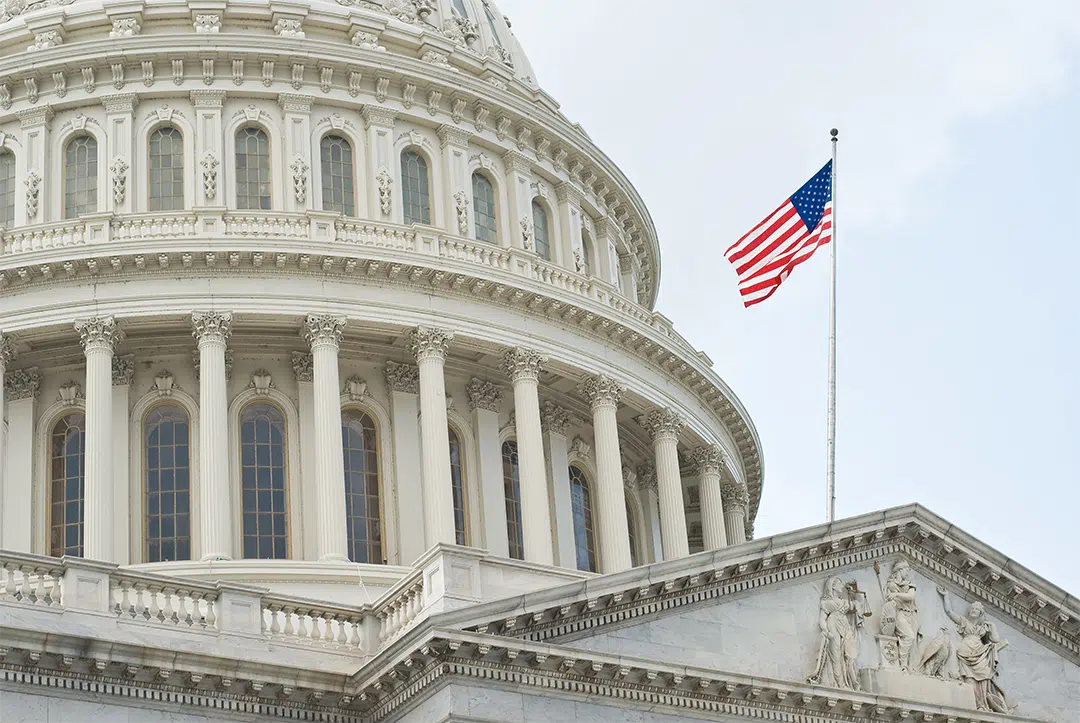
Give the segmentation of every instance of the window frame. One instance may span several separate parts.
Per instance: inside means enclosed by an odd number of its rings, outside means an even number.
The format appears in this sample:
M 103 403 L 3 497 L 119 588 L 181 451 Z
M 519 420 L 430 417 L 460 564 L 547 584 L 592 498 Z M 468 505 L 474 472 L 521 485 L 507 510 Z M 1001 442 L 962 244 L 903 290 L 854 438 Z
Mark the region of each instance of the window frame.
M 294 454 L 291 431 L 292 409 L 283 404 L 275 395 L 252 395 L 236 400 L 235 428 L 231 435 L 235 444 L 234 464 L 237 473 L 235 488 L 236 492 L 238 523 L 236 538 L 238 546 L 234 559 L 271 560 L 295 560 L 294 530 L 296 510 L 293 509 L 292 488 L 294 465 Z M 258 405 L 264 405 L 274 408 L 280 414 L 282 422 L 282 438 L 283 461 L 282 466 L 284 478 L 285 556 L 266 558 L 259 557 L 249 558 L 244 555 L 244 523 L 245 511 L 243 497 L 243 450 L 242 433 L 244 412 L 249 408 Z
M 0 228 L 10 229 L 14 227 L 17 213 L 18 185 L 17 181 L 18 175 L 18 159 L 14 150 L 0 144 L 0 159 L 10 158 L 11 177 L 4 177 L 0 174 L 0 180 L 10 182 L 7 190 L 0 194 Z M 6 208 L 10 208 L 10 218 L 5 222 L 4 213 Z M 10 205 L 4 205 L 4 195 L 10 195 Z M 0 160 L 0 164 L 7 162 Z
M 457 439 L 459 451 L 459 459 L 458 466 L 460 473 L 462 531 L 462 540 L 457 540 L 457 501 L 453 498 L 454 476 L 452 455 L 451 462 L 452 503 L 455 517 L 455 543 L 462 546 L 470 546 L 470 517 L 469 510 L 470 496 L 468 492 L 468 466 L 469 458 L 467 450 L 466 437 L 454 422 L 448 420 L 448 441 L 451 434 Z
M 568 466 L 568 475 L 570 487 L 571 509 L 571 525 L 574 531 L 575 565 L 578 570 L 588 572 L 600 572 L 600 550 L 598 546 L 594 486 L 587 472 L 581 465 L 570 462 Z M 584 490 L 583 524 L 586 537 L 584 541 L 586 556 L 590 558 L 591 567 L 582 568 L 580 564 L 579 555 L 581 551 L 581 543 L 578 539 L 578 528 L 576 522 L 576 510 L 574 489 L 576 485 Z M 575 470 L 580 481 L 575 481 Z
M 317 148 L 319 163 L 319 173 L 316 179 L 318 183 L 320 192 L 319 207 L 322 211 L 329 213 L 339 213 L 346 218 L 359 218 L 360 203 L 357 143 L 349 134 L 337 129 L 329 129 L 318 138 Z M 351 214 L 347 209 L 348 204 L 343 203 L 343 210 L 328 209 L 327 190 L 333 190 L 333 178 L 331 178 L 331 188 L 327 189 L 324 180 L 328 161 L 322 158 L 323 144 L 334 137 L 349 146 L 351 174 L 350 180 L 352 188 L 350 202 L 352 206 Z M 345 200 L 344 188 L 341 195 Z
M 45 507 L 44 524 L 44 554 L 55 557 L 52 542 L 53 525 L 54 521 L 52 510 L 54 504 L 53 493 L 53 463 L 55 458 L 53 452 L 53 444 L 56 428 L 73 415 L 80 415 L 82 419 L 81 463 L 82 471 L 81 480 L 82 494 L 78 504 L 82 514 L 77 524 L 79 541 L 77 547 L 79 554 L 72 556 L 85 557 L 85 551 L 86 453 L 85 439 L 86 431 L 86 410 L 84 406 L 65 406 L 47 417 L 44 429 L 45 492 L 44 499 Z M 61 545 L 64 555 L 68 554 L 66 542 Z M 64 506 L 68 503 L 65 491 Z M 68 524 L 65 517 L 64 527 L 65 531 Z
M 532 225 L 533 229 L 533 251 L 542 259 L 550 263 L 553 262 L 553 248 L 555 244 L 552 232 L 552 215 L 549 208 L 544 204 L 540 197 L 534 197 L 531 202 Z M 538 210 L 544 220 L 545 253 L 540 252 L 539 234 L 537 220 Z
M 521 503 L 520 474 L 520 455 L 517 439 L 512 437 L 502 441 L 500 447 L 500 455 L 503 464 L 504 514 L 504 524 L 507 531 L 508 551 L 508 557 L 512 559 L 525 560 L 525 553 L 523 535 L 523 512 Z M 506 450 L 509 444 L 513 444 L 513 451 L 510 455 L 518 455 L 517 469 L 518 473 L 516 482 L 517 492 L 515 503 L 517 510 L 517 518 L 516 522 L 518 535 L 511 537 L 511 520 L 505 505 L 511 501 L 506 494 L 507 479 L 514 483 L 512 476 L 508 479 L 505 468 L 508 463 L 513 464 L 508 458 Z M 520 548 L 521 557 L 514 557 L 515 548 Z
M 102 156 L 102 142 L 95 134 L 86 129 L 81 129 L 73 132 L 62 139 L 61 148 L 59 155 L 60 173 L 59 216 L 62 221 L 76 221 L 83 216 L 96 214 L 102 211 L 102 173 L 103 169 Z M 94 173 L 88 174 L 86 178 L 93 183 L 93 208 L 85 211 L 77 211 L 72 215 L 68 215 L 68 208 L 67 201 L 69 182 L 68 175 L 68 150 L 77 141 L 85 138 L 93 142 L 94 152 Z
M 234 128 L 231 134 L 231 169 L 234 177 L 231 190 L 233 206 L 237 211 L 270 212 L 275 211 L 275 186 L 277 169 L 275 164 L 274 143 L 274 135 L 266 125 L 258 123 L 246 122 Z M 240 150 L 239 135 L 250 130 L 261 131 L 267 138 L 267 160 L 269 171 L 269 178 L 267 182 L 268 202 L 268 208 L 240 207 L 240 177 L 237 161 Z M 249 166 L 245 162 L 245 169 Z
M 434 224 L 434 205 L 433 166 L 431 158 L 419 147 L 415 145 L 408 145 L 400 150 L 398 156 L 398 169 L 401 189 L 399 195 L 401 207 L 401 216 L 403 225 L 412 225 L 417 224 L 430 226 Z M 410 220 L 406 212 L 409 205 L 406 200 L 406 173 L 405 160 L 406 154 L 414 154 L 424 165 L 425 170 L 427 203 L 426 208 L 426 219 L 416 220 Z
M 155 213 L 175 213 L 185 211 L 188 206 L 187 182 L 188 166 L 187 139 L 184 130 L 178 125 L 172 122 L 156 124 L 150 128 L 146 135 L 146 145 L 145 198 L 147 211 Z M 166 130 L 171 130 L 179 136 L 179 152 L 172 154 L 174 158 L 179 158 L 180 177 L 179 184 L 179 208 L 161 209 L 152 208 L 154 204 L 152 172 L 153 140 L 155 135 Z M 170 198 L 177 198 L 175 192 Z
M 378 517 L 380 533 L 379 545 L 380 549 L 379 559 L 375 561 L 361 562 L 352 560 L 352 546 L 349 535 L 350 520 L 347 504 L 345 510 L 347 555 L 352 564 L 385 564 L 389 562 L 388 553 L 388 539 L 389 535 L 385 510 L 386 506 L 385 491 L 385 478 L 383 471 L 382 429 L 379 415 L 373 410 L 361 404 L 353 403 L 341 404 L 340 418 L 342 427 L 344 427 L 344 417 L 349 412 L 358 412 L 368 418 L 372 424 L 375 440 L 375 467 L 378 486 Z M 343 487 L 342 494 L 347 497 L 347 487 Z M 345 459 L 343 454 L 343 470 L 344 472 Z M 348 484 L 347 477 L 343 483 Z
M 500 223 L 499 204 L 499 196 L 496 183 L 488 173 L 480 170 L 472 170 L 470 177 L 470 185 L 473 219 L 472 229 L 474 239 L 478 241 L 496 246 L 500 246 L 500 238 L 499 227 Z M 490 216 L 492 226 L 489 230 L 491 234 L 491 239 L 481 238 L 479 232 L 481 227 L 480 220 L 480 213 L 478 209 L 476 189 L 476 177 L 486 182 L 491 192 L 490 203 L 492 212 Z
M 148 469 L 147 438 L 149 431 L 147 423 L 150 415 L 155 411 L 167 406 L 178 410 L 183 413 L 187 420 L 188 432 L 188 507 L 189 527 L 188 539 L 189 554 L 188 561 L 196 559 L 194 546 L 196 541 L 195 526 L 195 500 L 194 491 L 196 479 L 196 457 L 195 450 L 197 429 L 193 423 L 191 411 L 187 405 L 175 399 L 164 399 L 151 404 L 141 413 L 139 426 L 140 434 L 139 474 L 137 478 L 141 488 L 139 515 L 141 519 L 139 545 L 143 563 L 164 562 L 151 560 L 149 552 L 149 513 L 147 509 L 149 490 L 147 476 Z

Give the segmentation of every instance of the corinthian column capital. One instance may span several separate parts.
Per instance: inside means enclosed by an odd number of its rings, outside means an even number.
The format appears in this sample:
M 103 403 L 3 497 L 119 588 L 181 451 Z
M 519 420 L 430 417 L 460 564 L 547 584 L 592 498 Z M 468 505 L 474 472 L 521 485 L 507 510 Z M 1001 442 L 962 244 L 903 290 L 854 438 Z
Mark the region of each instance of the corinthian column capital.
M 85 352 L 98 351 L 107 351 L 112 352 L 115 346 L 123 340 L 125 335 L 113 316 L 95 317 L 75 321 L 74 328 L 80 335 L 82 344 Z
M 731 481 L 724 481 L 721 486 L 721 494 L 722 500 L 725 510 L 731 510 L 740 509 L 744 511 L 748 504 L 749 498 L 748 492 L 745 486 L 737 482 Z
M 572 421 L 570 413 L 564 408 L 555 404 L 550 401 L 545 401 L 541 407 L 540 414 L 542 430 L 565 436 L 567 430 L 570 426 Z
M 594 409 L 601 406 L 618 406 L 622 394 L 626 389 L 614 379 L 601 374 L 590 377 L 583 384 L 581 390 Z
M 538 381 L 540 373 L 543 369 L 543 365 L 547 362 L 547 357 L 533 350 L 522 347 L 516 347 L 507 351 L 504 358 L 504 370 L 511 380 L 516 383 L 520 380 L 527 380 Z
M 640 421 L 643 427 L 647 430 L 654 441 L 663 439 L 676 440 L 679 433 L 685 424 L 685 419 L 672 409 L 666 408 L 651 411 Z
M 414 328 L 410 335 L 409 348 L 418 362 L 432 358 L 443 360 L 447 357 L 449 344 L 453 341 L 454 336 L 452 332 L 434 327 L 422 326 Z
M 10 336 L 0 333 L 0 366 L 4 367 L 16 359 L 17 354 Z
M 308 315 L 301 333 L 303 337 L 311 346 L 313 350 L 317 347 L 329 346 L 336 350 L 339 348 L 346 322 L 346 317 L 327 314 L 320 315 Z
M 714 445 L 708 445 L 695 448 L 692 453 L 692 461 L 695 473 L 696 475 L 709 474 L 719 475 L 725 463 L 722 452 L 718 446 Z
M 475 378 L 473 378 L 467 389 L 470 410 L 482 409 L 498 413 L 502 400 L 502 389 L 493 383 Z
M 232 314 L 228 312 L 200 311 L 193 311 L 190 316 L 193 329 L 193 336 L 200 342 L 213 342 L 226 343 L 231 335 L 232 319 Z

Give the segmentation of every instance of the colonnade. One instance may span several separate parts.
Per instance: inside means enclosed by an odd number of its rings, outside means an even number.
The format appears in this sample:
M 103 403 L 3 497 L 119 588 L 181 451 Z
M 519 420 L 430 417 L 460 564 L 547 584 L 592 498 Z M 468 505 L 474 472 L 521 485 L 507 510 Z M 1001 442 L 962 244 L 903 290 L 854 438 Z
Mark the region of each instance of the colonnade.
M 197 342 L 199 365 L 200 523 L 195 529 L 203 560 L 228 558 L 231 545 L 230 494 L 226 351 L 232 325 L 232 314 L 218 311 L 196 311 L 191 314 L 192 333 Z M 344 483 L 338 354 L 346 319 L 335 315 L 309 315 L 300 332 L 311 348 L 314 409 L 315 543 L 318 560 L 348 561 L 348 549 L 343 491 Z M 545 433 L 565 432 L 565 422 L 553 421 L 553 404 L 545 403 L 543 416 L 537 384 L 547 358 L 533 350 L 517 346 L 505 352 L 503 368 L 513 387 L 525 561 L 548 565 L 554 564 L 553 500 L 559 505 L 559 493 L 551 491 L 545 452 Z M 114 349 L 125 335 L 113 316 L 76 321 L 86 358 L 85 556 L 95 559 L 111 559 L 112 512 L 112 365 Z M 456 543 L 449 454 L 444 365 L 454 333 L 422 325 L 409 334 L 409 348 L 417 362 L 420 436 L 423 451 L 419 473 L 426 545 Z M 596 476 L 593 492 L 600 573 L 618 572 L 632 567 L 617 414 L 623 387 L 616 381 L 600 373 L 586 378 L 580 390 L 591 406 L 596 456 Z M 685 421 L 672 409 L 656 409 L 638 419 L 651 436 L 656 462 L 654 488 L 658 497 L 663 559 L 685 557 L 689 553 L 680 464 L 677 445 Z M 745 542 L 744 527 L 748 498 L 745 486 L 723 476 L 724 459 L 719 448 L 710 444 L 691 451 L 693 471 L 700 479 L 701 513 L 705 550 Z M 498 391 L 489 383 L 476 380 L 468 392 L 493 399 L 477 405 L 478 411 L 497 416 Z M 15 353 L 11 341 L 0 334 L 0 382 Z M 502 498 L 484 502 L 485 514 L 499 514 Z M 475 385 L 490 387 L 485 393 Z

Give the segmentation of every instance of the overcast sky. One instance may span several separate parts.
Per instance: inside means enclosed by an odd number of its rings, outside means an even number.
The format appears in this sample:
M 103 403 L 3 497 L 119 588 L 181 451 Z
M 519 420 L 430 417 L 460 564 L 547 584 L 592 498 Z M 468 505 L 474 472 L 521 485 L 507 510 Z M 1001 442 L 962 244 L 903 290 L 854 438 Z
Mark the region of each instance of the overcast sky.
M 839 255 L 837 517 L 846 517 L 915 501 L 925 506 L 1074 594 L 1080 593 L 1080 240 L 1075 221 L 1080 202 L 1080 3 L 1064 0 L 915 2 L 670 0 L 498 0 L 535 67 L 539 82 L 627 174 L 649 207 L 661 241 L 662 279 L 657 307 L 695 347 L 703 349 L 746 406 L 765 446 L 765 489 L 756 532 L 762 536 L 822 522 L 825 517 L 825 443 L 829 258 L 824 250 L 796 271 L 769 301 L 745 311 L 722 251 L 819 170 L 829 156 L 828 129 L 840 128 L 837 247 Z

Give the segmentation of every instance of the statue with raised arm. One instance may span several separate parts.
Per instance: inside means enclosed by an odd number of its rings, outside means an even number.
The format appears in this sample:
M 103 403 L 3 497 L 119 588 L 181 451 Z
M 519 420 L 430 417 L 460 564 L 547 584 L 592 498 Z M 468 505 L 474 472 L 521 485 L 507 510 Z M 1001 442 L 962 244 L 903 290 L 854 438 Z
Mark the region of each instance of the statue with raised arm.
M 996 684 L 998 653 L 1009 644 L 1001 638 L 994 623 L 985 619 L 983 607 L 980 602 L 971 603 L 966 616 L 958 614 L 949 608 L 946 589 L 937 586 L 946 614 L 956 625 L 962 640 L 956 652 L 961 680 L 974 683 L 977 710 L 1010 713 L 1004 691 Z
M 894 564 L 884 589 L 885 603 L 882 610 L 881 634 L 897 638 L 898 644 L 898 662 L 902 670 L 916 670 L 919 662 L 918 647 L 919 623 L 915 596 L 916 588 L 911 579 L 911 569 L 908 563 L 902 560 Z
M 821 637 L 815 671 L 809 678 L 809 683 L 851 690 L 860 690 L 856 666 L 858 649 L 857 630 L 861 626 L 863 613 L 858 606 L 858 590 L 854 583 L 845 584 L 839 577 L 829 577 L 825 584 L 819 608 L 819 625 Z

